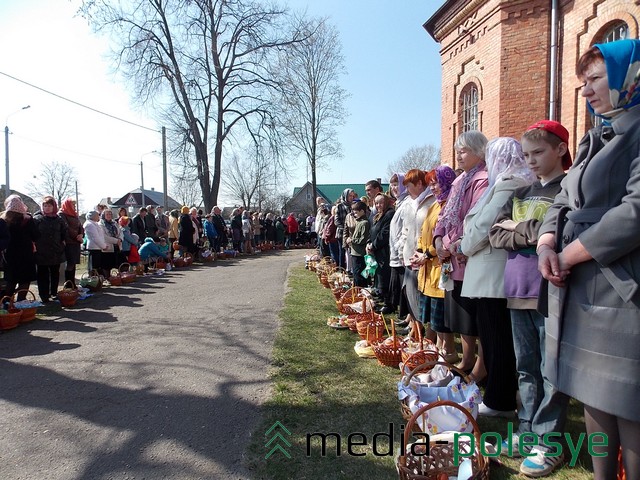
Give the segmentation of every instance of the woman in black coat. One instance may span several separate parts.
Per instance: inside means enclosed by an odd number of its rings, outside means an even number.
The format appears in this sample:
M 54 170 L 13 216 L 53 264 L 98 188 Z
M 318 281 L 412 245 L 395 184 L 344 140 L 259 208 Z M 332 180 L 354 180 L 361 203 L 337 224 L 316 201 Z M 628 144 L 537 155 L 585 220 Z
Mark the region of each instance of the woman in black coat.
M 195 229 L 191 218 L 189 206 L 182 206 L 181 213 L 179 220 L 179 235 L 178 242 L 180 246 L 180 254 L 182 255 L 186 252 L 193 252 L 195 246 L 193 240 Z
M 58 215 L 58 206 L 53 196 L 44 196 L 41 206 L 41 210 L 34 215 L 34 221 L 40 234 L 36 242 L 36 249 L 35 256 L 37 267 L 37 282 L 39 295 L 43 303 L 49 302 L 51 295 L 56 295 L 58 289 L 60 264 L 65 261 L 65 241 L 67 230 L 65 223 Z
M 384 307 L 389 310 L 393 308 L 389 300 L 389 289 L 391 269 L 390 264 L 390 247 L 389 240 L 390 224 L 395 212 L 391 205 L 391 198 L 384 194 L 378 194 L 374 201 L 377 212 L 373 220 L 373 224 L 370 231 L 370 242 L 367 246 L 367 253 L 374 256 L 378 265 L 375 275 L 375 287 L 378 292 L 378 296 L 385 301 Z
M 5 252 L 6 265 L 5 270 L 5 279 L 7 283 L 7 295 L 13 295 L 16 290 L 28 290 L 30 283 L 37 278 L 36 273 L 36 265 L 34 251 L 34 243 L 39 237 L 39 233 L 35 223 L 26 206 L 18 195 L 9 195 L 4 203 L 5 209 L 1 216 L 7 224 L 10 236 L 10 240 Z M 16 300 L 24 300 L 27 295 L 27 291 L 21 291 Z

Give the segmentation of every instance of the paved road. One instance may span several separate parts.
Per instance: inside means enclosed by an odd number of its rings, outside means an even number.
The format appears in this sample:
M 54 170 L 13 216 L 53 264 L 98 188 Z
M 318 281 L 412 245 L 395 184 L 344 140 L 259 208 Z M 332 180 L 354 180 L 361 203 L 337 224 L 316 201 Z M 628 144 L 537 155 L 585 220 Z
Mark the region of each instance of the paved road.
M 260 406 L 270 391 L 267 373 L 288 267 L 293 263 L 302 261 L 305 250 L 296 250 L 219 262 L 214 266 L 200 266 L 172 272 L 164 277 L 146 277 L 129 286 L 111 287 L 72 308 L 0 335 L 0 480 L 201 479 L 248 479 L 242 464 L 243 451 L 259 419 Z

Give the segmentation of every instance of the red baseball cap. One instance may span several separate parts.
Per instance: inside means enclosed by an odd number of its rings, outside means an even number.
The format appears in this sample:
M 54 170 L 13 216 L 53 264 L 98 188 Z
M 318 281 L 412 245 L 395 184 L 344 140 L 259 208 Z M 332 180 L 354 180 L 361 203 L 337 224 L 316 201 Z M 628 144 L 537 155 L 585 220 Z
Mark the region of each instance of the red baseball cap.
M 568 149 L 569 143 L 569 132 L 561 123 L 551 120 L 541 120 L 530 126 L 525 130 L 528 131 L 538 129 L 544 130 L 557 136 L 563 142 L 567 144 L 567 151 L 564 155 L 562 161 L 563 170 L 568 170 L 572 164 L 572 159 Z

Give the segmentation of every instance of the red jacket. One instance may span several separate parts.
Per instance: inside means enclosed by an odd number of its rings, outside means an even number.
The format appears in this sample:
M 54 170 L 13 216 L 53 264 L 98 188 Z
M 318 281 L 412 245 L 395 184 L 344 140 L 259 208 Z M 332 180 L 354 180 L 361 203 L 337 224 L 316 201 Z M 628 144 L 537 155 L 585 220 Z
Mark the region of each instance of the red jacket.
M 293 214 L 290 214 L 288 218 L 287 219 L 287 232 L 290 233 L 297 233 L 299 230 L 299 226 L 297 220 Z

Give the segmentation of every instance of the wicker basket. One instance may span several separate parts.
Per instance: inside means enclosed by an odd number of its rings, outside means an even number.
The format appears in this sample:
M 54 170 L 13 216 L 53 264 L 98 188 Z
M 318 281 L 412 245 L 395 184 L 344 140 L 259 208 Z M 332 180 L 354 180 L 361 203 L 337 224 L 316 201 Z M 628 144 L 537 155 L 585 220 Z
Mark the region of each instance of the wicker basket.
M 103 285 L 103 277 L 98 274 L 97 270 L 94 269 L 89 272 L 85 272 L 81 275 L 80 282 L 81 286 L 88 289 L 92 292 L 96 292 L 102 289 Z
M 183 256 L 185 266 L 189 266 L 193 264 L 193 262 L 194 258 L 192 254 L 188 252 L 185 252 Z
M 6 296 L 0 299 L 0 303 L 4 304 L 5 299 L 9 299 L 9 304 L 8 308 L 4 309 L 8 313 L 0 313 L 0 330 L 8 330 L 17 327 L 21 320 L 22 312 L 20 309 L 14 308 L 13 299 L 11 296 Z
M 108 280 L 112 286 L 121 286 L 123 282 L 122 281 L 122 277 L 120 271 L 115 268 L 111 270 Z
M 341 314 L 354 315 L 361 313 L 365 313 L 368 309 L 374 309 L 373 301 L 370 295 L 360 287 L 353 287 L 348 289 L 336 303 L 338 309 Z M 362 311 L 356 311 L 351 305 L 355 304 L 360 302 L 362 305 Z
M 128 284 L 134 282 L 136 279 L 136 274 L 130 271 L 131 264 L 125 262 L 120 265 L 119 270 L 122 282 L 122 284 Z
M 367 340 L 372 344 L 379 340 L 383 339 L 386 331 L 386 326 L 381 316 L 376 314 L 372 311 L 367 313 L 356 315 L 356 328 L 358 333 L 363 340 Z
M 21 311 L 20 323 L 26 323 L 36 319 L 37 307 L 32 307 L 20 308 L 16 307 Z M 17 299 L 19 292 L 26 292 L 31 295 L 32 299 L 31 301 L 34 302 L 37 300 L 35 294 L 31 290 L 27 289 L 22 289 L 15 292 L 15 298 Z
M 401 480 L 436 480 L 458 475 L 458 466 L 454 460 L 455 448 L 467 448 L 470 453 L 471 445 L 464 443 L 445 442 L 437 441 L 429 444 L 429 454 L 414 455 L 410 445 L 413 428 L 417 421 L 426 411 L 443 406 L 447 406 L 456 408 L 465 414 L 473 426 L 474 431 L 475 443 L 472 454 L 469 458 L 472 463 L 472 474 L 471 479 L 478 480 L 489 480 L 489 462 L 481 453 L 481 437 L 479 428 L 476 421 L 467 410 L 461 407 L 454 402 L 443 400 L 423 406 L 412 415 L 408 422 L 404 432 L 404 443 L 405 449 L 398 458 L 396 466 Z M 421 449 L 418 444 L 417 449 Z M 419 440 L 423 441 L 424 437 Z
M 435 360 L 437 361 L 428 361 L 421 364 L 412 369 L 408 374 L 403 377 L 402 381 L 405 385 L 409 385 L 410 381 L 417 373 L 430 371 L 436 365 L 441 365 L 445 366 L 460 376 L 466 384 L 471 383 L 471 379 L 465 372 L 454 366 L 446 362 Z M 406 421 L 409 421 L 412 416 L 411 408 L 403 401 L 400 404 L 401 414 Z M 414 427 L 421 431 L 416 423 Z
M 398 339 L 395 329 L 395 325 L 393 321 L 391 321 L 391 330 L 389 338 L 393 338 L 392 343 L 388 343 L 388 339 L 381 339 L 376 342 L 374 342 L 372 346 L 378 360 L 381 365 L 397 368 L 401 360 L 402 350 L 406 347 L 406 343 L 402 339 Z M 386 323 L 383 316 L 381 316 L 385 328 L 387 328 Z
M 59 290 L 57 294 L 58 299 L 63 307 L 73 307 L 76 303 L 80 295 L 77 289 L 73 288 L 73 283 L 70 281 L 66 281 L 63 286 L 63 289 Z
M 423 338 L 420 327 L 417 332 L 419 336 L 418 341 L 420 345 L 419 349 L 414 351 L 410 351 L 406 347 L 402 352 L 401 358 L 404 365 L 407 369 L 412 370 L 418 366 L 428 362 L 436 362 L 440 357 L 438 348 L 431 340 Z

